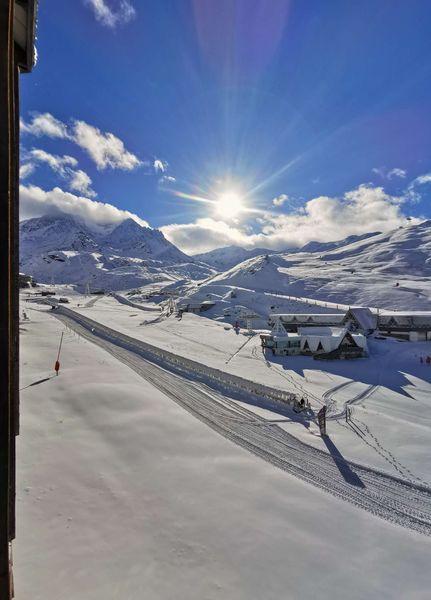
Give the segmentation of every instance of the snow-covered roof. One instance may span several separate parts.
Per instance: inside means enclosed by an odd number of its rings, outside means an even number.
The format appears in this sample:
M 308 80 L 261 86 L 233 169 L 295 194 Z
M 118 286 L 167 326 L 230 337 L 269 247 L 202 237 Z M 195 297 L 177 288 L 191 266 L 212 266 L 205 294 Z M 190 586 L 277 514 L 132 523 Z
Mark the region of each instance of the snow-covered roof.
M 344 323 L 351 318 L 356 321 L 360 328 L 365 331 L 372 330 L 376 329 L 377 325 L 377 317 L 373 314 L 369 308 L 365 307 L 356 306 L 354 307 L 350 307 L 346 314 L 344 318 Z
M 290 314 L 271 314 L 269 317 L 270 321 L 274 322 L 279 319 L 283 323 L 287 323 L 292 324 L 296 323 L 301 324 L 311 323 L 334 324 L 342 323 L 344 315 L 340 313 L 320 313 L 316 314 L 308 313 L 292 313 Z
M 431 317 L 431 311 L 394 311 L 382 310 L 379 314 L 380 317 L 386 317 L 391 316 L 398 317 L 396 316 L 423 317 Z
M 339 347 L 346 335 L 351 337 L 358 346 L 363 349 L 367 349 L 367 344 L 365 336 L 359 333 L 351 333 L 346 328 L 332 327 L 301 327 L 297 329 L 301 339 L 301 347 L 303 350 L 306 343 L 312 352 L 316 352 L 320 345 L 324 352 L 330 352 L 337 349 Z
M 285 332 L 283 333 L 277 333 L 272 335 L 271 337 L 275 340 L 286 340 L 293 341 L 300 340 L 301 336 L 297 333 L 291 332 Z
M 379 326 L 390 325 L 411 327 L 412 326 L 431 326 L 431 312 L 406 312 L 386 312 L 377 316 Z

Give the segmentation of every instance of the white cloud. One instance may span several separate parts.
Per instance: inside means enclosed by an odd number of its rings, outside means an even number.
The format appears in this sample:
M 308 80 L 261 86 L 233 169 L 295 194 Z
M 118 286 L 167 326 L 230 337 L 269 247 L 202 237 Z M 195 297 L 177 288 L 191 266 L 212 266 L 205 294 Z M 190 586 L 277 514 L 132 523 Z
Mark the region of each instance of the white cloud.
M 155 159 L 153 163 L 153 166 L 156 173 L 160 172 L 163 173 L 164 173 L 167 167 L 167 163 L 159 159 Z
M 43 215 L 60 213 L 71 214 L 83 220 L 89 227 L 96 228 L 102 226 L 117 224 L 128 218 L 132 218 L 143 226 L 149 226 L 148 223 L 129 211 L 121 210 L 110 204 L 93 200 L 63 191 L 61 188 L 57 187 L 47 192 L 39 187 L 30 185 L 20 185 L 20 219 L 22 220 Z
M 431 173 L 426 173 L 428 174 L 421 175 L 414 179 L 411 185 L 422 185 L 431 182 Z
M 30 123 L 26 123 L 23 119 L 20 119 L 20 129 L 22 133 L 28 133 L 38 137 L 45 136 L 52 138 L 61 138 L 66 139 L 70 137 L 67 126 L 49 113 L 44 113 L 42 114 L 34 114 Z
M 96 164 L 97 168 L 102 170 L 108 167 L 126 170 L 132 170 L 140 166 L 143 163 L 133 154 L 126 150 L 123 142 L 117 137 L 111 133 L 103 133 L 97 128 L 82 121 L 74 121 L 74 140 L 80 147 L 86 151 Z
M 19 176 L 21 180 L 22 180 L 30 176 L 34 172 L 36 167 L 33 163 L 29 162 L 24 164 L 20 166 L 19 172 Z
M 93 198 L 97 196 L 96 192 L 91 189 L 92 181 L 88 174 L 83 171 L 79 169 L 77 170 L 70 170 L 70 177 L 68 185 L 71 190 L 76 191 L 84 195 L 88 198 Z
M 404 179 L 407 175 L 407 171 L 403 169 L 399 168 L 395 168 L 388 170 L 384 167 L 380 167 L 378 168 L 372 168 L 372 172 L 378 175 L 383 179 L 391 180 L 395 177 Z
M 387 177 L 388 179 L 392 179 L 394 177 L 402 178 L 406 178 L 407 174 L 407 171 L 403 169 L 398 168 L 394 168 L 387 173 Z
M 97 196 L 96 192 L 91 189 L 92 180 L 83 170 L 72 168 L 77 166 L 78 162 L 74 157 L 67 155 L 60 156 L 51 154 L 41 149 L 33 149 L 25 154 L 26 158 L 32 161 L 25 165 L 25 169 L 22 176 L 20 168 L 20 177 L 23 179 L 33 173 L 36 167 L 36 163 L 42 163 L 46 164 L 63 179 L 67 181 L 69 189 L 80 192 L 89 198 L 93 198 Z
M 416 203 L 420 202 L 422 200 L 422 196 L 417 187 L 425 185 L 431 182 L 431 173 L 427 173 L 414 178 L 408 186 L 406 191 L 406 195 L 411 202 Z
M 288 201 L 289 199 L 288 195 L 284 194 L 282 194 L 272 200 L 272 204 L 277 207 L 281 207 L 284 203 Z
M 99 171 L 108 168 L 127 170 L 132 170 L 146 164 L 126 149 L 123 142 L 111 132 L 103 132 L 99 129 L 81 120 L 76 120 L 69 126 L 58 120 L 49 113 L 33 115 L 32 119 L 28 124 L 21 120 L 21 131 L 39 137 L 44 135 L 53 138 L 60 138 L 67 139 L 75 143 L 85 151 L 95 163 Z M 164 170 L 167 165 L 159 160 Z
M 208 251 L 220 247 L 230 245 L 238 245 L 246 247 L 253 245 L 248 236 L 240 229 L 233 227 L 222 221 L 209 218 L 199 218 L 195 223 L 181 224 L 172 224 L 160 228 L 166 238 L 177 246 L 183 251 L 190 254 L 195 254 Z
M 172 176 L 167 175 L 163 175 L 159 180 L 159 183 L 164 184 L 170 184 L 176 182 L 176 178 Z
M 193 254 L 232 244 L 248 247 L 265 247 L 273 249 L 281 249 L 289 247 L 299 247 L 310 241 L 333 241 L 342 239 L 350 235 L 378 231 L 388 231 L 406 223 L 407 219 L 401 210 L 405 197 L 392 196 L 386 193 L 382 187 L 375 187 L 368 185 L 362 185 L 347 193 L 341 198 L 323 196 L 312 199 L 295 212 L 288 214 L 277 214 L 267 213 L 259 218 L 260 232 L 250 233 L 244 228 L 232 227 L 222 221 L 216 221 L 212 219 L 199 219 L 194 223 L 170 225 L 162 228 L 167 238 L 186 252 Z
M 33 149 L 27 154 L 36 162 L 41 162 L 47 164 L 52 170 L 65 177 L 67 172 L 66 169 L 68 167 L 77 167 L 78 161 L 74 157 L 67 155 L 60 156 L 51 154 L 41 149 Z
M 85 3 L 93 9 L 97 21 L 106 26 L 114 29 L 118 25 L 127 23 L 133 19 L 136 15 L 136 11 L 132 4 L 127 0 L 120 0 L 116 2 L 113 1 L 109 4 L 114 4 L 116 8 L 113 8 L 108 4 L 106 0 L 85 0 Z

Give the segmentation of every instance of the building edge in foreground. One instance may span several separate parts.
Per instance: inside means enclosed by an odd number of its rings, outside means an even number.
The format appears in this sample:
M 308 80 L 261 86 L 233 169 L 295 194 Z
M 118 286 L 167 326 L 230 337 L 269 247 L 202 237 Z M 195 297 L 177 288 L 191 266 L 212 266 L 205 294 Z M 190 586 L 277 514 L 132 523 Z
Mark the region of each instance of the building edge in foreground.
M 35 20 L 37 4 L 36 0 L 0 0 L 0 337 L 2 348 L 0 363 L 0 600 L 8 600 L 13 597 L 13 586 L 11 552 L 11 542 L 15 535 L 15 438 L 19 430 L 19 393 L 18 389 L 19 365 L 19 313 L 18 280 L 19 248 L 18 226 L 19 222 L 19 74 L 32 71 L 35 55 L 34 44 Z

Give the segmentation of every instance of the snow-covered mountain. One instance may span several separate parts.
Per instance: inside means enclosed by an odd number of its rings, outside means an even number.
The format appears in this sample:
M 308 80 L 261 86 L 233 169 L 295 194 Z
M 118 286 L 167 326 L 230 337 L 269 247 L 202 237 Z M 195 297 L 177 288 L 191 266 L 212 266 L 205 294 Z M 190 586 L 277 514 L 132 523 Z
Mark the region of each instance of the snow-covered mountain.
M 159 230 L 140 226 L 137 222 L 132 219 L 127 219 L 121 223 L 108 235 L 102 241 L 102 247 L 106 249 L 111 249 L 125 256 L 140 258 L 163 260 L 165 262 L 190 262 L 190 257 L 186 255 L 164 237 L 163 233 Z
M 306 252 L 324 252 L 378 235 L 381 232 L 371 232 L 366 234 L 350 236 L 342 240 L 331 242 L 326 242 L 310 241 L 301 248 L 274 252 L 274 250 L 263 248 L 245 249 L 241 247 L 233 245 L 215 249 L 211 251 L 192 256 L 196 259 L 203 262 L 213 267 L 219 271 L 225 271 L 244 261 L 257 256 L 272 254 Z
M 267 249 L 261 248 L 250 249 L 248 250 L 238 246 L 232 245 L 212 250 L 205 253 L 194 255 L 193 258 L 209 265 L 220 271 L 224 271 L 250 258 L 260 255 L 264 255 L 273 252 Z
M 185 295 L 204 299 L 208 294 L 215 298 L 226 299 L 234 288 L 239 303 L 257 309 L 259 304 L 266 306 L 268 292 L 327 301 L 343 304 L 357 304 L 383 308 L 423 310 L 431 310 L 431 220 L 419 224 L 409 225 L 387 233 L 364 236 L 352 242 L 348 239 L 336 248 L 314 252 L 275 253 L 251 258 L 223 272 L 212 276 L 198 286 L 191 286 L 183 291 Z
M 373 232 L 360 235 L 352 235 L 342 240 L 331 242 L 325 242 L 311 241 L 306 244 L 301 248 L 297 251 L 304 252 L 320 252 L 329 251 L 335 249 L 339 247 L 348 245 L 357 241 L 360 241 L 380 234 L 382 232 Z
M 111 229 L 94 231 L 71 215 L 58 214 L 28 220 L 20 223 L 20 270 L 35 277 L 36 281 L 47 282 L 85 284 L 112 289 L 125 289 L 158 281 L 173 281 L 187 279 L 202 279 L 214 273 L 211 268 L 187 256 L 166 239 L 159 230 L 143 227 L 130 218 Z

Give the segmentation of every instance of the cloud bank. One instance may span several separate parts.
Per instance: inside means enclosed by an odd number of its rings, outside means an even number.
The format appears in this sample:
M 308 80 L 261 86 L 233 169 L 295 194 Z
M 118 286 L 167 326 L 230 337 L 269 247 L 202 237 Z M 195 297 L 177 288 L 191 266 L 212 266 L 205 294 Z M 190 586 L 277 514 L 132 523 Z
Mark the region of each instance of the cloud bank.
M 41 114 L 34 114 L 30 123 L 26 123 L 23 119 L 20 119 L 20 129 L 21 133 L 26 133 L 34 135 L 38 137 L 47 136 L 51 138 L 57 138 L 68 139 L 70 136 L 66 125 L 49 113 L 45 113 Z
M 369 185 L 360 185 L 357 189 L 347 192 L 342 198 L 323 196 L 312 199 L 299 209 L 288 214 L 280 214 L 266 213 L 259 218 L 260 232 L 250 233 L 248 229 L 239 227 L 232 227 L 222 221 L 210 219 L 198 219 L 195 223 L 169 225 L 161 228 L 166 237 L 186 253 L 194 254 L 211 250 L 218 247 L 234 244 L 247 248 L 262 247 L 277 250 L 287 248 L 300 247 L 310 241 L 316 240 L 322 242 L 340 240 L 350 235 L 357 235 L 373 231 L 388 231 L 407 223 L 407 218 L 401 210 L 406 198 L 388 195 L 382 187 L 376 187 Z
M 82 121 L 75 121 L 74 126 L 74 141 L 85 151 L 95 163 L 98 169 L 103 170 L 109 167 L 114 169 L 129 170 L 135 169 L 143 164 L 135 155 L 126 150 L 123 142 L 117 137 L 111 133 L 103 133 L 97 128 Z
M 74 157 L 67 155 L 60 156 L 51 154 L 41 149 L 32 148 L 32 150 L 23 152 L 23 157 L 26 162 L 20 168 L 20 179 L 23 180 L 34 173 L 38 164 L 43 163 L 49 167 L 63 179 L 67 181 L 69 189 L 80 192 L 89 198 L 93 198 L 97 196 L 96 192 L 91 187 L 92 181 L 88 174 L 79 169 L 76 169 L 78 162 Z
M 121 210 L 110 204 L 93 200 L 64 191 L 58 186 L 48 192 L 39 187 L 31 185 L 20 185 L 20 220 L 46 215 L 63 213 L 73 215 L 84 221 L 88 227 L 96 230 L 100 227 L 118 224 L 130 217 L 143 226 L 149 227 L 148 223 L 133 213 L 125 210 Z
M 284 194 L 280 194 L 280 195 L 272 200 L 272 204 L 277 207 L 280 207 L 289 200 L 289 199 L 288 195 Z
M 81 120 L 73 120 L 70 126 L 60 121 L 49 113 L 33 114 L 31 121 L 27 123 L 21 118 L 20 125 L 21 132 L 39 137 L 46 136 L 52 138 L 58 138 L 70 140 L 80 147 L 94 162 L 98 170 L 103 170 L 109 168 L 130 171 L 146 164 L 135 155 L 126 149 L 122 140 L 110 132 L 103 132 L 99 129 Z

